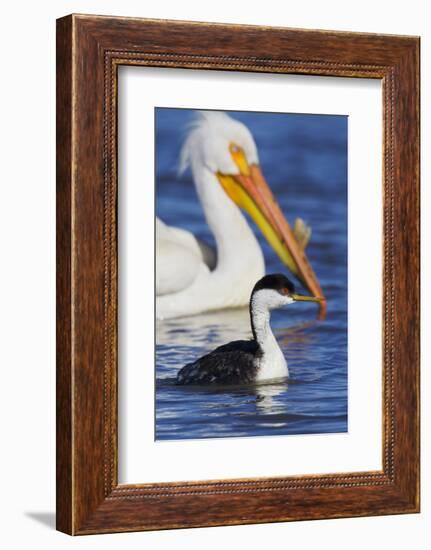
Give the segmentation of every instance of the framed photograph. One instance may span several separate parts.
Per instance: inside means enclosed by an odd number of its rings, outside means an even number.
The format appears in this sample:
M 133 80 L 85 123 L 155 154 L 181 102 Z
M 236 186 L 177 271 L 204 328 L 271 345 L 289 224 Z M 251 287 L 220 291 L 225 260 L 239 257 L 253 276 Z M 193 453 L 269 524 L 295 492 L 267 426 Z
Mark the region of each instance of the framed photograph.
M 68 535 L 419 512 L 419 37 L 75 15 L 57 20 L 57 528 Z

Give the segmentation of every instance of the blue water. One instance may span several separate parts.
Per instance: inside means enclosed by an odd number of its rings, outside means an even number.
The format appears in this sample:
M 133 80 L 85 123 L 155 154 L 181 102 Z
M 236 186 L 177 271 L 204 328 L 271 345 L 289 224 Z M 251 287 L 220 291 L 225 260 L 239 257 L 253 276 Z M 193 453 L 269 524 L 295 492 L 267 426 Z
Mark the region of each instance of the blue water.
M 251 131 L 257 143 L 261 167 L 290 224 L 300 215 L 314 230 L 306 252 L 328 300 L 328 315 L 325 321 L 316 321 L 316 306 L 312 304 L 297 304 L 272 313 L 271 324 L 289 365 L 290 376 L 289 381 L 256 386 L 232 388 L 203 388 L 175 386 L 173 381 L 180 368 L 223 343 L 251 336 L 247 309 L 229 310 L 187 318 L 158 322 L 156 326 L 156 436 L 157 440 L 239 436 L 331 433 L 347 431 L 347 116 L 238 112 L 230 112 L 231 116 L 244 122 Z M 193 118 L 193 110 L 156 109 L 156 213 L 166 223 L 187 229 L 211 244 L 215 244 L 196 196 L 190 173 L 177 177 L 178 156 L 188 123 Z M 264 251 L 267 273 L 286 271 L 255 225 L 250 223 Z

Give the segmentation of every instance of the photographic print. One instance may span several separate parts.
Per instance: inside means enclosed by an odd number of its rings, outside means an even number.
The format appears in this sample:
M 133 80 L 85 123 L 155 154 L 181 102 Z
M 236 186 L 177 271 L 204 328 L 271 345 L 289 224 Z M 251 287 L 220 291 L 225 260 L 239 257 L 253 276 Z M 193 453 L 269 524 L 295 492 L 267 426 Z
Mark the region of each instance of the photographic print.
M 348 116 L 338 115 L 155 108 L 156 223 L 155 242 L 156 268 L 156 381 L 155 428 L 156 440 L 165 440 L 337 433 L 348 431 L 347 316 L 347 208 Z
M 82 15 L 75 14 L 57 20 L 57 447 L 57 529 L 73 535 L 411 513 L 420 511 L 419 394 L 419 80 L 420 42 L 419 37 Z

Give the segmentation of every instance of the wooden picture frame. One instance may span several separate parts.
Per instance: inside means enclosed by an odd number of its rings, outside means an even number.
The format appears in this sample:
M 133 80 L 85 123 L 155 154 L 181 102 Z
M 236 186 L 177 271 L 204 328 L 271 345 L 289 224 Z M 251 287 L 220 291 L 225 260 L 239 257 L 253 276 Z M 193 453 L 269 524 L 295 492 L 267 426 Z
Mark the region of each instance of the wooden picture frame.
M 67 534 L 82 534 L 406 513 L 419 512 L 419 38 L 414 37 L 108 17 L 72 15 L 57 20 L 57 528 Z M 116 237 L 117 156 L 117 67 L 125 65 L 352 77 L 381 79 L 383 84 L 384 170 L 383 176 L 384 218 L 383 287 L 383 467 L 381 471 L 200 482 L 118 485 L 117 468 L 117 245 Z

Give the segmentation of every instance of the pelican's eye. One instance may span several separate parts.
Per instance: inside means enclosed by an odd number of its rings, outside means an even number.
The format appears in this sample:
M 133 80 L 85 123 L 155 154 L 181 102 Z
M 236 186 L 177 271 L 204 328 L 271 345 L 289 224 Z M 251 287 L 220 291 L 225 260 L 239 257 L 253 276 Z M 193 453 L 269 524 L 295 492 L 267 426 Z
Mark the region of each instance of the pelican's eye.
M 249 166 L 244 152 L 242 148 L 235 143 L 230 143 L 229 147 L 229 151 L 235 164 L 239 170 L 241 175 L 245 176 L 249 176 L 250 172 Z

